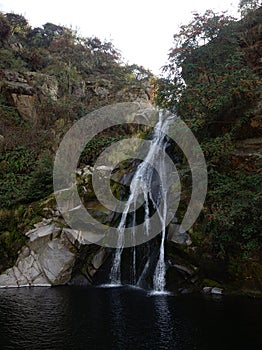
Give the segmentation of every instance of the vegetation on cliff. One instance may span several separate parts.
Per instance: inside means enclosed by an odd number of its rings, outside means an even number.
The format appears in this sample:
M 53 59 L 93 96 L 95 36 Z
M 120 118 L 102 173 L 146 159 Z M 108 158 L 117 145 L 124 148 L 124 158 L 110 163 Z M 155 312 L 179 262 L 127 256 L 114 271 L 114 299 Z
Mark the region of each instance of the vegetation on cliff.
M 163 69 L 164 74 L 156 83 L 155 99 L 157 104 L 163 107 L 175 110 L 194 132 L 200 143 L 207 161 L 209 178 L 209 189 L 203 213 L 194 228 L 194 236 L 202 251 L 204 257 L 210 254 L 210 259 L 218 259 L 219 264 L 226 263 L 225 273 L 241 280 L 252 279 L 252 274 L 240 277 L 239 270 L 244 265 L 253 261 L 261 263 L 261 209 L 262 199 L 261 156 L 258 151 L 261 146 L 261 33 L 262 7 L 252 11 L 247 11 L 247 15 L 239 21 L 224 14 L 217 14 L 209 10 L 202 15 L 195 13 L 191 22 L 187 25 L 183 25 L 174 37 L 174 45 L 169 53 L 169 62 Z M 244 148 L 248 142 L 254 146 Z M 236 275 L 235 266 L 239 267 Z M 234 264 L 236 258 L 238 263 Z
M 39 199 L 46 195 L 50 190 L 52 156 L 62 136 L 74 121 L 92 110 L 104 105 L 116 102 L 129 101 L 138 97 L 145 97 L 148 83 L 151 73 L 141 67 L 134 65 L 129 66 L 122 63 L 120 54 L 114 47 L 111 42 L 102 42 L 97 38 L 82 38 L 74 30 L 47 22 L 42 28 L 31 28 L 23 16 L 10 13 L 0 15 L 0 74 L 1 78 L 0 91 L 0 127 L 1 141 L 0 162 L 3 176 L 0 189 L 1 197 L 0 207 L 13 205 L 19 202 L 25 202 Z M 41 172 L 43 185 L 41 189 L 34 191 L 33 183 L 40 182 L 39 176 Z
M 261 31 L 262 9 L 257 7 L 257 1 L 251 1 L 255 8 L 250 8 L 250 1 L 242 0 L 240 8 L 243 18 L 239 21 L 225 14 L 217 14 L 209 10 L 203 15 L 195 13 L 191 22 L 182 26 L 174 38 L 174 45 L 169 54 L 169 62 L 164 68 L 163 77 L 155 80 L 154 99 L 157 105 L 177 112 L 195 134 L 204 152 L 208 166 L 209 188 L 205 206 L 199 219 L 190 232 L 194 247 L 183 248 L 181 255 L 199 267 L 204 277 L 210 280 L 212 285 L 228 282 L 236 288 L 248 288 L 262 290 L 261 280 L 258 276 L 261 271 L 261 237 L 260 228 L 262 195 L 261 166 L 261 156 L 259 152 L 261 145 Z M 52 160 L 60 140 L 73 123 L 87 113 L 104 105 L 149 97 L 151 73 L 136 65 L 129 66 L 122 63 L 120 54 L 110 42 L 102 42 L 97 38 L 82 38 L 72 29 L 47 23 L 42 28 L 31 28 L 24 17 L 16 14 L 0 14 L 0 234 L 0 271 L 13 264 L 18 251 L 25 242 L 24 231 L 39 219 L 39 201 L 52 192 Z M 98 154 L 107 146 L 123 137 L 118 130 L 113 128 L 100 135 L 87 145 L 80 161 L 90 166 Z M 188 199 L 185 191 L 178 214 L 182 216 Z M 167 250 L 170 257 L 180 249 L 169 245 Z M 124 134 L 133 132 L 123 128 Z
M 24 242 L 23 232 L 28 226 L 28 221 L 25 225 L 17 224 L 21 221 L 27 221 L 26 217 L 30 215 L 33 226 L 35 212 L 26 209 L 28 205 L 45 197 L 52 192 L 52 171 L 54 154 L 64 134 L 76 120 L 93 110 L 108 104 L 148 98 L 149 80 L 152 74 L 140 66 L 123 64 L 120 53 L 111 42 L 102 41 L 96 37 L 82 38 L 76 31 L 66 27 L 48 23 L 38 28 L 32 28 L 23 16 L 12 13 L 0 14 L 0 211 L 1 222 L 0 229 L 0 271 L 13 264 L 18 250 Z M 100 134 L 100 139 L 88 144 L 83 156 L 89 163 L 106 146 L 122 137 L 117 130 Z

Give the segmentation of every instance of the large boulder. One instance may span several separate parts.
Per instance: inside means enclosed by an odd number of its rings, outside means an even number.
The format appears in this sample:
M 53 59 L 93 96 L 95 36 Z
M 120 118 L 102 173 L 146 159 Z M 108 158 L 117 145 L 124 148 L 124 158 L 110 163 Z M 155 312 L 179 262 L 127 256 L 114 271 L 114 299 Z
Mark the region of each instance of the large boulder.
M 58 285 L 67 283 L 70 279 L 75 260 L 75 256 L 71 244 L 65 235 L 61 235 L 61 229 L 57 226 L 53 224 L 45 225 L 29 231 L 26 234 L 29 238 L 28 244 L 24 247 L 21 250 L 15 265 L 4 272 L 0 277 L 0 287 L 13 287 L 46 285 L 44 286 Z
M 13 104 L 17 109 L 21 117 L 25 120 L 29 121 L 33 124 L 35 123 L 37 115 L 36 113 L 35 102 L 35 96 L 33 95 L 19 94 L 15 93 L 11 93 L 12 101 L 13 99 Z
M 10 103 L 15 107 L 22 118 L 27 121 L 34 125 L 37 119 L 36 104 L 43 97 L 48 97 L 55 101 L 57 100 L 58 88 L 58 83 L 55 77 L 40 73 L 36 72 L 25 72 L 23 73 L 5 69 L 0 71 L 0 76 L 1 80 L 0 87 L 1 92 L 5 94 Z
M 20 250 L 19 255 L 15 264 L 12 268 L 7 269 L 0 277 L 0 288 L 31 286 L 52 286 L 76 283 L 76 277 L 81 277 L 85 279 L 85 283 L 89 283 L 105 261 L 108 255 L 106 249 L 101 247 L 96 250 L 88 238 L 92 240 L 96 237 L 90 232 L 84 232 L 65 227 L 64 222 L 59 221 L 59 216 L 55 216 L 56 210 L 51 218 L 45 218 L 40 222 L 34 224 L 35 227 L 24 234 L 29 238 L 27 244 Z M 44 208 L 49 212 L 52 208 Z

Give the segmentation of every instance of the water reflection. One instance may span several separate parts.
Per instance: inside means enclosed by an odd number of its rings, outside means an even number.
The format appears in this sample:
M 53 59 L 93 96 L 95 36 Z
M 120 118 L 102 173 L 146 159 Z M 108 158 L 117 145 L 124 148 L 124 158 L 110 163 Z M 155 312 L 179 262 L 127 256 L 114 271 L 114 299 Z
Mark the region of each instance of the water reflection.
M 113 340 L 114 348 L 117 349 L 122 349 L 126 348 L 124 346 L 126 342 L 126 323 L 125 314 L 123 309 L 123 305 L 122 296 L 123 291 L 121 288 L 117 288 L 113 290 L 113 293 L 110 293 L 110 297 L 111 311 L 110 315 L 111 327 L 113 336 Z
M 49 289 L 45 288 L 1 290 L 1 296 L 0 306 L 1 312 L 0 324 L 1 332 L 1 348 L 11 348 L 15 349 L 18 343 L 20 349 L 25 349 L 38 343 L 41 338 L 42 347 L 47 349 L 49 344 L 49 338 L 55 335 L 57 339 L 57 347 L 61 346 L 61 342 L 67 335 L 66 331 L 68 328 L 68 305 L 67 298 L 57 290 L 52 290 L 52 296 L 50 299 Z
M 165 295 L 159 295 L 153 297 L 154 308 L 155 312 L 155 322 L 157 335 L 158 343 L 157 345 L 159 349 L 167 349 L 165 350 L 177 349 L 176 342 L 174 335 L 174 333 L 172 316 L 169 310 L 168 301 L 169 296 Z
M 71 287 L 51 288 L 31 288 L 0 290 L 0 350 L 28 349 L 41 350 L 119 350 L 185 350 L 258 349 L 262 348 L 260 332 L 262 314 L 257 312 L 262 305 L 262 300 L 238 299 L 234 298 L 230 299 L 224 298 L 215 301 L 211 298 L 196 297 L 190 296 L 179 297 L 164 295 L 149 295 L 144 290 L 126 287 L 118 288 L 75 288 Z

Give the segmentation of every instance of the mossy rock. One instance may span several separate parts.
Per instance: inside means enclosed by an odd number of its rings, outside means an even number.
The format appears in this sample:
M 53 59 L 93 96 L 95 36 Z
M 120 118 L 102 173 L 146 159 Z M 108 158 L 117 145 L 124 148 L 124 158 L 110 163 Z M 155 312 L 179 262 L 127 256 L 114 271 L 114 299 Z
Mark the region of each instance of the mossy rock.
M 203 279 L 202 283 L 203 287 L 215 287 L 219 288 L 223 287 L 221 283 L 218 282 L 211 279 L 204 278 L 206 279 Z

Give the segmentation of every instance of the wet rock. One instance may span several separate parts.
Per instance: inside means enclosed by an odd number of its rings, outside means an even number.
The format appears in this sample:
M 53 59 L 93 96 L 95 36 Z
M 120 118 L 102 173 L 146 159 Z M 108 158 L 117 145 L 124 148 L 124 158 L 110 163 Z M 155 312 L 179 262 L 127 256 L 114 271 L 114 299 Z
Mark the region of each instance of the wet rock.
M 194 276 L 191 280 L 190 279 L 191 283 L 195 284 L 199 279 L 199 276 Z
M 190 276 L 193 276 L 196 272 L 197 268 L 196 267 L 194 268 L 190 268 L 183 265 L 176 264 L 172 264 L 171 266 L 177 269 L 177 270 Z
M 205 286 L 205 288 L 204 286 L 202 290 L 203 294 L 210 294 L 212 289 L 212 287 Z
M 68 282 L 68 285 L 79 286 L 86 286 L 91 285 L 90 281 L 84 276 L 82 275 L 78 275 L 74 277 Z
M 107 254 L 105 249 L 103 248 L 101 248 L 94 256 L 91 262 L 90 269 L 89 267 L 88 271 L 89 274 L 92 278 L 94 275 L 102 265 L 104 262 L 106 258 Z
M 192 292 L 192 290 L 185 288 L 181 288 L 180 290 L 179 288 L 179 293 L 182 294 L 191 294 Z
M 75 255 L 69 251 L 68 247 L 66 247 L 60 239 L 56 239 L 49 242 L 44 248 L 39 257 L 38 261 L 44 274 L 49 282 L 53 285 L 64 284 L 70 280 L 73 264 L 75 260 Z
M 180 229 L 180 225 L 178 224 L 170 223 L 168 226 L 168 234 L 167 238 L 168 240 L 181 245 L 188 246 L 192 244 L 191 238 L 187 232 L 180 232 L 179 229 Z
M 99 269 L 103 263 L 106 255 L 106 252 L 104 248 L 102 248 L 94 257 L 92 260 L 92 265 L 93 265 L 95 269 Z
M 205 286 L 202 290 L 203 293 L 206 294 L 218 295 L 222 295 L 223 294 L 223 290 L 222 288 L 214 287 Z
M 64 228 L 62 232 L 61 236 L 66 238 L 66 239 L 74 245 L 77 243 L 85 245 L 92 243 L 87 239 L 88 234 L 85 232 L 68 228 Z
M 220 295 L 224 294 L 223 293 L 223 289 L 222 288 L 214 287 L 211 289 L 211 294 Z

